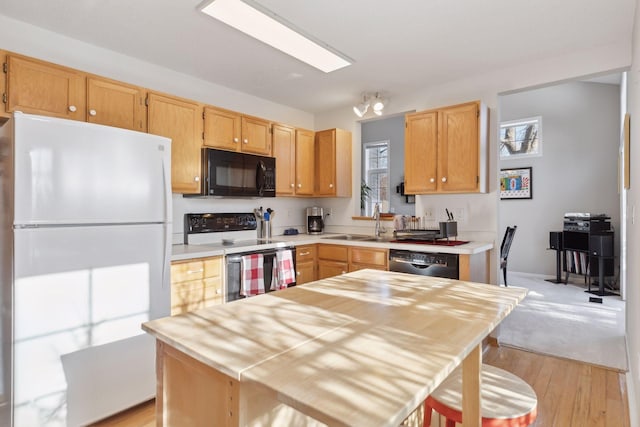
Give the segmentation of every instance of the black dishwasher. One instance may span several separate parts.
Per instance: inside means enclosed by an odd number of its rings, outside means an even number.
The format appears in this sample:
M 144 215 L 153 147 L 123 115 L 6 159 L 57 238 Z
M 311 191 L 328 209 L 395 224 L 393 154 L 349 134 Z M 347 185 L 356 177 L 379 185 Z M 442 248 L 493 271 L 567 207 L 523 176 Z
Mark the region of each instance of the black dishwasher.
M 419 275 L 441 277 L 455 279 L 459 279 L 459 256 L 456 254 L 419 252 L 391 249 L 389 252 L 389 271 L 400 272 Z

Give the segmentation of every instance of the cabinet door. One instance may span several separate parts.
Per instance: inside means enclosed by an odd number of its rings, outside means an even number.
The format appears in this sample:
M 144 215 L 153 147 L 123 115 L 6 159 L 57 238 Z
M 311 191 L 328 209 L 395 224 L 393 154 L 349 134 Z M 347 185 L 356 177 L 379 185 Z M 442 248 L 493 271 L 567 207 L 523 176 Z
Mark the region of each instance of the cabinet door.
M 323 260 L 318 260 L 318 279 L 320 280 L 326 278 L 337 276 L 348 272 L 348 262 L 333 261 Z
M 306 130 L 298 129 L 296 130 L 295 157 L 296 155 L 295 165 L 295 191 L 296 195 L 307 196 L 312 196 L 314 192 L 315 162 L 315 151 L 314 132 Z
M 148 101 L 148 132 L 167 137 L 172 139 L 172 190 L 176 193 L 199 193 L 200 189 L 202 132 L 202 107 L 197 103 L 149 92 Z
M 410 194 L 422 194 L 436 191 L 437 187 L 437 173 L 436 169 L 437 163 L 437 138 L 438 134 L 437 125 L 437 117 L 438 115 L 436 111 L 431 111 L 406 115 L 405 124 L 406 129 L 405 136 L 405 193 Z
M 81 72 L 52 64 L 11 54 L 7 59 L 8 68 L 7 85 L 8 94 L 7 105 L 7 112 L 21 111 L 27 113 L 37 114 L 84 121 L 86 108 L 85 76 Z
M 310 282 L 316 280 L 316 273 L 315 262 L 303 262 L 299 263 L 296 263 L 296 284 L 299 285 Z
M 349 248 L 348 246 L 327 244 L 318 244 L 317 249 L 317 253 L 318 259 L 330 260 L 348 262 L 348 252 Z
M 295 130 L 287 126 L 276 124 L 273 127 L 273 155 L 276 159 L 276 196 L 290 196 L 294 195 L 295 185 Z
M 439 112 L 439 129 L 440 133 L 438 147 L 438 184 L 441 191 L 450 192 L 473 192 L 478 190 L 480 178 L 479 169 L 479 104 L 474 102 L 442 109 Z
M 316 133 L 316 195 L 321 196 L 336 196 L 336 129 L 330 129 L 322 131 Z
M 240 151 L 241 121 L 241 117 L 239 113 L 211 107 L 205 107 L 204 112 L 204 145 L 210 147 L 234 151 Z
M 242 116 L 241 122 L 242 124 L 242 139 L 241 150 L 244 152 L 260 155 L 271 156 L 271 125 L 268 121 L 252 117 Z
M 144 90 L 140 88 L 109 80 L 96 77 L 87 77 L 87 121 L 94 123 L 145 132 L 147 127 L 146 122 L 144 99 Z
M 258 154 L 264 156 L 271 156 L 271 123 L 265 120 L 259 119 L 254 117 L 242 116 L 242 151 L 246 153 Z
M 370 268 L 376 268 L 386 270 L 388 261 L 388 253 L 386 249 L 369 248 L 361 247 L 350 247 L 350 267 L 357 264 L 370 266 Z M 364 268 L 369 268 L 369 267 L 361 267 Z

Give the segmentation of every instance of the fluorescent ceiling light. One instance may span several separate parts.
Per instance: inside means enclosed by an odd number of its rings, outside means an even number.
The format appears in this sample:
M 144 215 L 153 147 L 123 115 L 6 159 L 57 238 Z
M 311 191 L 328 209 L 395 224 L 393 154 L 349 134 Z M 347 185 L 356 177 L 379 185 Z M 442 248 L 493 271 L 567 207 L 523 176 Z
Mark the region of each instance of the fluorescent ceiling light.
M 202 12 L 225 23 L 230 26 L 304 62 L 327 73 L 350 65 L 353 61 L 343 55 L 336 52 L 328 46 L 321 42 L 312 40 L 308 35 L 303 35 L 301 31 L 294 30 L 292 25 L 274 13 L 260 6 L 253 2 L 237 0 L 215 0 L 202 8 Z

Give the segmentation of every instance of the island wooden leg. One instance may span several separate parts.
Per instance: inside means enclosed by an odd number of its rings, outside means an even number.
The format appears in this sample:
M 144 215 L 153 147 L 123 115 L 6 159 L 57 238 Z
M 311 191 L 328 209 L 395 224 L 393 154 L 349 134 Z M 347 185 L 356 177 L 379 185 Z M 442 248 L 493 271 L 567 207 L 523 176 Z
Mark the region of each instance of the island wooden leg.
M 481 427 L 481 398 L 480 394 L 481 380 L 482 352 L 482 346 L 478 344 L 464 360 L 462 364 L 462 401 L 463 427 Z

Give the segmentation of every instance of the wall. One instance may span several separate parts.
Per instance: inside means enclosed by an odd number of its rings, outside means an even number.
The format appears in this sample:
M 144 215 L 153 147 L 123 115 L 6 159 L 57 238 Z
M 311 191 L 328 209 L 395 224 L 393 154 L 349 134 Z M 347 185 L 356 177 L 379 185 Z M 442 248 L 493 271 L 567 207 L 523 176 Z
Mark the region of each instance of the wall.
M 524 200 L 504 200 L 500 202 L 500 230 L 505 230 L 508 225 L 518 226 L 509 257 L 509 270 L 523 272 L 544 274 L 556 277 L 555 252 L 547 250 L 549 243 L 548 231 L 562 231 L 564 213 L 569 212 L 604 213 L 612 217 L 612 225 L 616 233 L 616 247 L 618 247 L 620 223 L 618 181 L 618 151 L 620 140 L 620 86 L 599 83 L 573 82 L 534 90 L 505 95 L 500 98 L 501 120 L 506 121 L 542 116 L 542 156 L 500 160 L 499 168 L 524 167 L 532 166 L 533 199 Z
M 636 215 L 640 215 L 636 210 L 640 208 L 640 176 L 633 172 L 640 170 L 640 126 L 636 125 L 640 120 L 640 2 L 636 0 L 632 53 L 633 59 L 627 82 L 628 111 L 631 119 L 631 148 L 630 152 L 631 172 L 631 184 L 627 194 L 627 219 L 626 223 L 627 235 L 627 307 L 626 311 L 628 358 L 630 371 L 627 376 L 627 383 L 629 395 L 629 404 L 631 423 L 632 427 L 640 426 L 640 281 L 640 218 L 636 221 Z
M 389 182 L 390 188 L 390 204 L 392 213 L 413 215 L 414 211 L 414 205 L 405 203 L 405 198 L 396 192 L 396 186 L 400 184 L 404 179 L 404 132 L 405 128 L 404 119 L 404 115 L 397 115 L 397 116 L 376 120 L 366 121 L 361 124 L 362 143 L 383 141 L 389 139 L 389 160 L 390 178 Z M 361 170 L 362 177 L 364 177 L 364 161 Z

